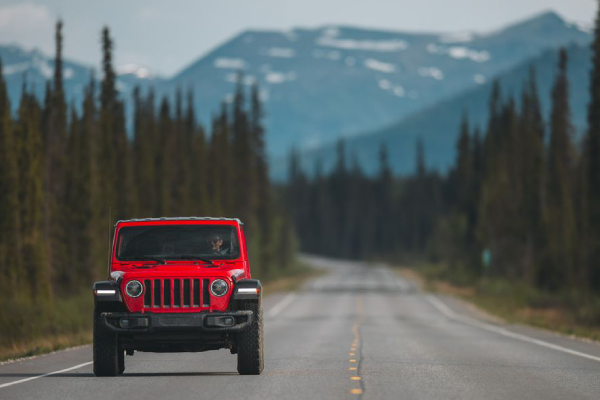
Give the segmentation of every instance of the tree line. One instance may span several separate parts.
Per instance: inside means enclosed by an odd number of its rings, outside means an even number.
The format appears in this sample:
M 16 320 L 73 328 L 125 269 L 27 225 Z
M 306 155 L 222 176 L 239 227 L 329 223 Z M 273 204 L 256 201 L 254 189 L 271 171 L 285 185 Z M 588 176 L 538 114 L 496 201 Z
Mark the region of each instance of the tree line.
M 386 146 L 381 146 L 379 174 L 367 177 L 354 159 L 347 163 L 343 142 L 339 143 L 336 167 L 325 175 L 317 163 L 315 176 L 310 177 L 302 170 L 297 151 L 290 155 L 290 180 L 286 192 L 302 250 L 339 257 L 362 258 L 406 257 L 426 254 L 433 259 L 448 264 L 451 273 L 473 279 L 496 277 L 526 282 L 533 287 L 552 292 L 600 293 L 600 129 L 600 14 L 595 26 L 587 130 L 579 142 L 575 137 L 568 98 L 569 84 L 567 77 L 568 59 L 565 49 L 559 50 L 555 81 L 551 93 L 551 110 L 549 116 L 542 116 L 534 69 L 524 84 L 519 98 L 502 95 L 499 83 L 494 82 L 489 105 L 489 119 L 483 129 L 470 126 L 467 113 L 463 116 L 457 146 L 457 161 L 446 175 L 426 170 L 422 143 L 417 143 L 417 164 L 413 176 L 395 178 L 390 171 Z
M 294 250 L 294 237 L 285 213 L 277 202 L 269 179 L 264 140 L 263 109 L 256 84 L 247 90 L 240 75 L 232 103 L 224 102 L 207 130 L 199 124 L 194 113 L 193 96 L 179 90 L 172 98 L 156 99 L 152 88 L 145 93 L 136 88 L 133 97 L 133 124 L 127 124 L 123 98 L 119 96 L 112 58 L 114 44 L 108 28 L 102 30 L 102 78 L 98 81 L 91 72 L 81 107 L 66 103 L 63 85 L 62 54 L 62 21 L 56 24 L 56 59 L 53 79 L 47 82 L 43 103 L 37 100 L 25 80 L 16 116 L 12 114 L 0 60 L 0 296 L 7 305 L 15 297 L 29 297 L 41 302 L 89 290 L 93 281 L 107 277 L 107 252 L 110 230 L 117 219 L 180 216 L 212 216 L 239 217 L 245 224 L 254 274 L 263 279 L 274 277 L 291 266 Z M 133 125 L 132 133 L 127 131 L 127 125 Z

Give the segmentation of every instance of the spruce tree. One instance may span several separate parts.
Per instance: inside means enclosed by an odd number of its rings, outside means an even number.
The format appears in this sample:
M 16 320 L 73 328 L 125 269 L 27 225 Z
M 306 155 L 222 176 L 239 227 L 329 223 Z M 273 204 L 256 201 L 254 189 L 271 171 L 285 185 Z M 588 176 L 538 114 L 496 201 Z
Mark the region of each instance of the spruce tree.
M 592 67 L 590 75 L 590 102 L 588 108 L 588 129 L 585 142 L 586 148 L 584 161 L 585 171 L 584 185 L 585 191 L 584 195 L 585 199 L 584 203 L 586 210 L 586 214 L 582 219 L 588 228 L 585 263 L 587 268 L 587 275 L 594 290 L 600 293 L 600 268 L 597 261 L 600 257 L 600 2 L 595 23 L 594 38 L 591 45 L 592 55 Z
M 63 85 L 62 52 L 63 48 L 62 43 L 62 20 L 56 23 L 55 39 L 56 51 L 53 84 L 47 87 L 43 119 L 44 149 L 44 174 L 43 182 L 45 194 L 44 211 L 44 240 L 47 245 L 47 253 L 49 257 L 51 272 L 55 275 L 56 285 L 61 286 L 61 277 L 68 273 L 68 250 L 66 246 L 66 220 L 67 210 L 65 206 L 65 196 L 66 166 L 67 158 L 66 154 L 67 146 L 67 110 Z
M 258 85 L 256 83 L 252 85 L 250 99 L 249 127 L 252 143 L 252 152 L 254 160 L 254 171 L 256 199 L 256 211 L 259 235 L 259 248 L 261 249 L 260 262 L 263 267 L 263 272 L 265 277 L 271 276 L 276 272 L 271 269 L 275 267 L 274 262 L 277 256 L 277 246 L 273 246 L 273 242 L 278 239 L 283 239 L 286 234 L 285 228 L 280 228 L 284 236 L 276 236 L 274 230 L 278 228 L 273 225 L 273 205 L 271 189 L 268 173 L 268 164 L 265 146 L 264 134 L 265 130 L 262 123 L 263 112 Z
M 13 293 L 21 276 L 21 250 L 22 246 L 20 216 L 18 211 L 19 203 L 19 172 L 17 156 L 18 152 L 18 146 L 11 117 L 10 102 L 8 97 L 6 84 L 2 71 L 2 63 L 0 59 L 0 291 L 8 296 Z
M 394 190 L 392 171 L 389 162 L 387 146 L 382 143 L 379 150 L 379 173 L 375 185 L 377 215 L 375 218 L 375 223 L 378 228 L 373 235 L 377 239 L 374 245 L 374 250 L 379 254 L 383 254 L 390 251 L 396 243 L 396 234 L 394 208 Z M 371 198 L 367 199 L 371 204 Z
M 189 150 L 188 161 L 190 163 L 191 177 L 191 184 L 190 195 L 193 200 L 191 215 L 211 215 L 210 202 L 210 198 L 214 195 L 209 191 L 208 184 L 208 166 L 209 150 L 206 140 L 204 130 L 201 126 L 198 126 L 195 114 L 193 91 L 189 90 L 187 98 L 187 107 L 185 119 L 185 128 L 186 134 L 190 136 L 191 145 Z
M 521 218 L 525 224 L 525 243 L 522 260 L 525 280 L 534 286 L 537 282 L 538 268 L 541 264 L 543 247 L 543 218 L 544 200 L 543 196 L 544 190 L 543 186 L 545 171 L 544 123 L 537 91 L 535 70 L 531 67 L 528 81 L 523 89 L 521 102 L 522 106 L 519 131 L 520 139 L 520 147 L 517 152 L 519 170 L 518 174 L 519 182 L 519 190 L 522 194 Z
M 572 129 L 570 118 L 570 109 L 568 100 L 567 55 L 565 48 L 559 51 L 558 73 L 552 91 L 552 103 L 550 119 L 550 143 L 548 153 L 547 208 L 546 224 L 548 256 L 540 279 L 543 286 L 552 289 L 558 289 L 567 284 L 572 283 L 572 275 L 575 270 L 574 258 L 576 249 L 577 237 L 572 184 L 574 177 L 575 155 L 571 139 Z
M 22 264 L 26 281 L 34 298 L 40 301 L 45 301 L 51 297 L 50 273 L 43 234 L 43 206 L 45 201 L 43 186 L 43 173 L 44 163 L 43 140 L 41 126 L 41 109 L 34 95 L 24 91 L 21 97 L 18 113 L 18 120 L 16 126 L 16 135 L 18 143 L 19 197 L 19 203 L 18 212 L 20 216 L 22 239 Z
M 235 211 L 239 213 L 239 217 L 250 227 L 251 232 L 254 232 L 255 214 L 257 200 L 256 185 L 256 178 L 255 155 L 253 151 L 253 139 L 250 130 L 249 120 L 245 105 L 245 96 L 243 84 L 243 75 L 239 72 L 231 112 L 232 120 L 231 124 L 233 144 L 232 153 L 235 168 L 233 172 L 234 181 L 233 192 L 233 203 Z

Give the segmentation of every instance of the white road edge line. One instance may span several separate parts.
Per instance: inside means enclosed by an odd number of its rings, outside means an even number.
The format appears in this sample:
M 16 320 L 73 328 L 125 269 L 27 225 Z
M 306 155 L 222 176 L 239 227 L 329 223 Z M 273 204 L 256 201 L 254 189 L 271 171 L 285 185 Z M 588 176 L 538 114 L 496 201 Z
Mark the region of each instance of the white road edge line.
M 86 366 L 92 364 L 92 362 L 87 362 L 72 367 L 61 370 L 48 373 L 27 378 L 3 384 L 0 385 L 0 388 L 3 388 L 22 383 L 40 378 L 48 376 L 62 373 L 81 368 Z
M 428 295 L 426 298 L 438 311 L 448 318 L 465 324 L 519 340 L 569 354 L 581 357 L 600 362 L 600 357 L 581 352 L 548 342 L 506 330 L 506 329 L 485 323 L 477 321 L 471 318 L 457 314 L 444 303 L 434 295 Z
M 266 315 L 266 317 L 270 318 L 274 318 L 290 304 L 294 301 L 297 296 L 296 293 L 292 292 L 288 294 L 285 297 L 272 307 Z

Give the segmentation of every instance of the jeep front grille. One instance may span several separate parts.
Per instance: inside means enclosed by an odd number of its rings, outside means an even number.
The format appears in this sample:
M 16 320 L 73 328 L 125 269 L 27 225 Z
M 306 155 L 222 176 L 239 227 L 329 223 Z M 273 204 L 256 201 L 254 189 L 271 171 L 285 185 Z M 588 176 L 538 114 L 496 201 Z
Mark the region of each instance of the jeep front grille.
M 148 279 L 144 280 L 144 309 L 166 309 L 185 308 L 194 309 L 210 307 L 209 279 L 202 279 L 178 278 L 174 279 L 164 278 L 159 279 Z

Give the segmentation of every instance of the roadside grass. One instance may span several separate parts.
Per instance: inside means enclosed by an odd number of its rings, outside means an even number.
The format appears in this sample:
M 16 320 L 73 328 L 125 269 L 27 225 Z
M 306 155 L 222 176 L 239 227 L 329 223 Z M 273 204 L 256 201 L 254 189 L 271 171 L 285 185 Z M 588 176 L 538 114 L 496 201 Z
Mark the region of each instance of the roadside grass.
M 91 290 L 87 290 L 77 295 L 66 299 L 56 298 L 49 301 L 41 301 L 25 296 L 18 296 L 12 299 L 0 299 L 0 362 L 43 354 L 76 346 L 92 343 L 93 296 Z M 263 286 L 264 292 L 268 294 L 296 290 L 309 279 L 324 274 L 322 270 L 312 268 L 298 259 L 289 270 L 280 272 L 280 275 L 266 280 Z
M 480 309 L 509 323 L 515 323 L 528 325 L 553 331 L 570 336 L 600 341 L 600 298 L 588 296 L 577 292 L 554 293 L 533 288 L 523 282 L 492 278 L 474 280 L 464 276 L 460 276 L 460 272 L 452 277 L 448 268 L 441 264 L 420 263 L 411 268 L 403 268 L 398 271 L 407 278 L 412 280 L 425 290 L 449 295 L 460 298 L 474 305 Z
M 93 309 L 93 300 L 91 291 L 87 291 L 66 299 L 56 298 L 43 301 L 24 296 L 17 296 L 11 299 L 4 299 L 0 301 L 0 341 L 0 362 L 12 359 L 37 355 L 83 344 L 90 343 L 92 336 L 91 332 Z

